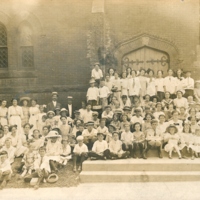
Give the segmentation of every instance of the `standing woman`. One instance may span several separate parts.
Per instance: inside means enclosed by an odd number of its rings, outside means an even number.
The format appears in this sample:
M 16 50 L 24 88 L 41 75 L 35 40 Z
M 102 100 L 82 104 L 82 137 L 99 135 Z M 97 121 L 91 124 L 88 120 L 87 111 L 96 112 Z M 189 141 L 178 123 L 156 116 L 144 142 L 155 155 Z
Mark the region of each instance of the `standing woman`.
M 31 106 L 29 110 L 30 114 L 29 123 L 33 125 L 33 130 L 36 129 L 37 129 L 38 113 L 39 115 L 40 111 L 37 105 L 37 100 L 33 99 L 31 101 Z
M 185 78 L 182 76 L 182 72 L 183 73 L 181 69 L 179 69 L 181 68 L 177 69 L 176 73 L 177 83 L 177 90 L 182 90 L 183 89 L 182 80 Z
M 29 103 L 30 99 L 29 97 L 22 97 L 21 99 L 20 97 L 20 102 L 22 102 L 22 106 L 23 104 L 22 109 L 24 117 L 22 120 L 22 126 L 23 126 L 27 123 L 29 122 L 30 113 L 29 112 L 28 101 Z
M 163 72 L 162 70 L 158 70 L 157 72 L 157 76 L 158 76 L 155 81 L 156 91 L 158 97 L 160 101 L 160 102 L 165 98 L 164 87 L 164 83 Z
M 146 94 L 147 92 L 148 96 L 149 94 L 152 100 L 152 97 L 156 95 L 156 87 L 154 75 L 154 71 L 151 69 L 150 68 L 147 72 L 149 77 L 147 81 L 148 85 L 147 84 L 147 89 Z
M 8 115 L 9 125 L 17 125 L 19 133 L 20 131 L 21 133 L 21 129 L 22 125 L 21 122 L 24 116 L 23 117 L 23 112 L 21 107 L 19 106 L 18 105 L 18 99 L 16 98 L 14 98 L 11 100 L 12 106 L 11 105 L 8 109 Z
M 115 72 L 116 71 L 112 68 L 109 68 L 108 71 L 108 72 L 110 79 L 111 83 L 115 78 L 114 74 Z
M 140 76 L 138 77 L 140 81 L 141 89 L 141 94 L 143 98 L 146 94 L 147 88 L 147 80 L 148 80 L 146 76 L 145 77 L 146 70 L 144 69 L 140 69 Z
M 6 100 L 2 100 L 2 102 L 0 108 L 0 123 L 2 126 L 7 125 L 8 125 L 7 114 L 8 116 L 8 108 L 6 107 L 7 101 Z
M 126 75 L 127 79 L 131 79 L 132 77 L 132 70 L 129 66 L 126 70 Z

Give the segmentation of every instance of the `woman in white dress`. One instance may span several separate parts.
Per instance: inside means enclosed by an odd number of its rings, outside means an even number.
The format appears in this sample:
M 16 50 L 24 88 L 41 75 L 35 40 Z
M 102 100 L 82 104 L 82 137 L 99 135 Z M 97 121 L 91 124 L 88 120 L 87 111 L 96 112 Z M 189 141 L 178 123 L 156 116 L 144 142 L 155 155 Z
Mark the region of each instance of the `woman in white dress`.
M 0 108 L 0 123 L 2 126 L 7 125 L 8 125 L 7 114 L 8 116 L 8 108 L 6 107 L 7 101 L 6 100 L 2 100 L 2 102 Z
M 184 79 L 184 77 L 182 77 L 182 73 L 183 73 L 181 69 L 177 69 L 176 73 L 177 85 L 177 90 L 182 90 L 183 88 L 182 82 Z
M 146 94 L 150 95 L 151 98 L 156 95 L 156 84 L 154 76 L 153 78 L 154 74 L 154 71 L 151 69 L 149 69 L 148 72 L 147 71 L 149 77 L 147 81 L 148 85 L 147 86 Z
M 146 94 L 147 87 L 148 79 L 145 75 L 146 71 L 145 69 L 141 69 L 140 72 L 140 76 L 138 76 L 138 77 L 140 81 L 141 89 L 141 94 L 143 98 Z
M 37 129 L 38 115 L 40 112 L 40 111 L 37 105 L 37 100 L 33 99 L 31 101 L 31 107 L 29 109 L 30 115 L 29 122 L 32 126 L 33 124 L 33 130 L 36 129 Z
M 23 112 L 21 107 L 19 106 L 18 105 L 18 100 L 15 98 L 13 98 L 11 102 L 12 102 L 12 107 L 11 105 L 8 109 L 8 115 L 9 125 L 17 125 L 19 133 L 20 131 L 21 133 L 21 127 L 22 127 L 21 123 L 21 119 L 23 119 Z

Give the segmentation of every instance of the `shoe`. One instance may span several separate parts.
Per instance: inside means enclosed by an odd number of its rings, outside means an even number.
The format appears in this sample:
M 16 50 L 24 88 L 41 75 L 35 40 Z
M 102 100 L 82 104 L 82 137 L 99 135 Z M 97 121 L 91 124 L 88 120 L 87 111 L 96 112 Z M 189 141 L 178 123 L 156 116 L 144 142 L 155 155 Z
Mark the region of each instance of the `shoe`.
M 80 165 L 78 168 L 79 173 L 81 170 L 82 172 L 82 169 Z
M 105 157 L 103 157 L 103 160 L 107 160 L 107 158 Z
M 188 157 L 186 156 L 184 156 L 181 158 L 188 159 Z
M 34 188 L 36 191 L 39 187 L 40 186 L 36 184 L 34 187 Z
M 136 159 L 137 158 L 134 154 L 132 157 L 132 158 Z
M 172 159 L 171 155 L 170 157 L 169 155 L 169 159 Z
M 162 152 L 159 153 L 159 158 L 163 158 Z
M 182 159 L 181 155 L 180 157 L 179 155 L 179 159 Z
M 6 185 L 6 181 L 5 180 L 1 183 L 0 187 L 1 191 Z

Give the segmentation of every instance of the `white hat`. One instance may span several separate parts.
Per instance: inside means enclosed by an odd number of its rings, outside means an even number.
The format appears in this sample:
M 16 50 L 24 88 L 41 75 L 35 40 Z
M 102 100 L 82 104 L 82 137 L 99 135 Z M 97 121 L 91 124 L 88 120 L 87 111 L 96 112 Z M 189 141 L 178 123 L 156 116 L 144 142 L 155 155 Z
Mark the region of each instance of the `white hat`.
M 61 112 L 65 112 L 63 111 L 67 112 L 69 111 L 65 108 L 63 108 L 59 111 Z
M 55 112 L 50 110 L 50 111 L 47 112 L 47 114 L 48 116 L 51 112 L 54 116 L 55 114 Z
M 67 99 L 73 99 L 73 97 L 72 96 L 68 96 Z
M 58 133 L 57 131 L 50 131 L 46 137 L 46 138 L 57 137 L 61 137 Z
M 89 82 L 90 84 L 95 83 L 95 80 L 93 79 L 92 78 Z
M 79 135 L 81 136 L 79 136 L 75 139 L 78 141 L 82 141 L 84 139 L 83 136 Z
M 58 97 L 58 93 L 56 92 L 52 92 L 52 96 L 55 95 L 57 95 Z

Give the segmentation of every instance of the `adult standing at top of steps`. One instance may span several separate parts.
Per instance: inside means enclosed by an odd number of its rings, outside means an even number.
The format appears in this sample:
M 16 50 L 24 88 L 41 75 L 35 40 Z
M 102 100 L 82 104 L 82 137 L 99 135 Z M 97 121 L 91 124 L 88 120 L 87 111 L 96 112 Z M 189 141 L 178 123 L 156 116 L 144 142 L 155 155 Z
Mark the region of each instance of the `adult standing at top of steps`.
M 60 108 L 61 110 L 61 105 L 62 104 L 58 103 L 57 99 L 58 101 L 58 93 L 56 92 L 52 92 L 52 101 L 51 102 L 47 104 L 47 112 L 50 111 L 55 111 L 56 108 Z
M 157 149 L 159 158 L 163 158 L 162 153 L 161 149 L 162 150 L 163 134 L 157 129 L 158 121 L 154 119 L 154 120 L 151 121 L 151 125 L 152 127 L 151 129 L 147 129 L 146 134 L 147 147 L 146 148 L 144 152 L 144 159 L 148 158 L 146 157 L 146 153 L 153 147 L 155 147 Z

